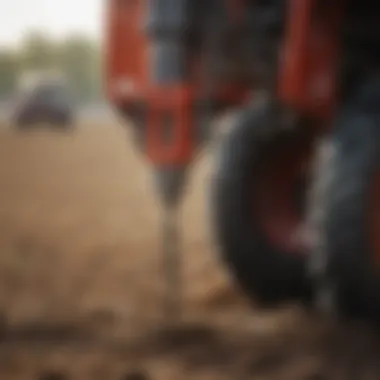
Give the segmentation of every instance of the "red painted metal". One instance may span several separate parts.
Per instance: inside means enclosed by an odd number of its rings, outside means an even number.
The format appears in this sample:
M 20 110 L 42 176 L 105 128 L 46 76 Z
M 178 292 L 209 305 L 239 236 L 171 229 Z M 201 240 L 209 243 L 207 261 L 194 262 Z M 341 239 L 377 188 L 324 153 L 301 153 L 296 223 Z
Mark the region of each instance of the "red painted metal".
M 197 74 L 199 67 L 194 69 L 186 83 L 178 83 L 171 87 L 152 88 L 148 78 L 149 49 L 150 43 L 142 28 L 147 5 L 146 0 L 108 0 L 107 5 L 105 52 L 104 59 L 106 91 L 109 100 L 115 105 L 131 105 L 142 102 L 147 107 L 147 153 L 155 163 L 185 163 L 193 156 L 192 131 L 196 123 L 194 112 L 196 102 L 201 98 L 204 85 Z M 334 108 L 337 86 L 336 73 L 339 60 L 339 28 L 342 9 L 342 0 L 288 0 L 286 28 L 279 68 L 278 96 L 281 102 L 293 108 L 300 113 L 324 120 L 330 116 Z M 244 103 L 251 97 L 251 89 L 243 84 L 234 82 L 231 78 L 220 78 L 219 83 L 214 83 L 208 97 L 227 108 Z M 224 0 L 233 25 L 238 26 L 247 5 L 246 0 Z M 173 143 L 169 145 L 163 143 L 160 132 L 163 122 L 168 114 L 176 124 Z M 192 62 L 201 61 L 203 57 L 193 56 L 189 58 Z
M 143 18 L 145 14 L 146 0 L 107 0 L 105 25 L 104 58 L 104 72 L 106 89 L 106 93 L 110 101 L 115 104 L 122 103 L 132 103 L 143 98 L 145 89 L 147 83 L 148 41 L 142 30 Z
M 177 85 L 169 87 L 151 88 L 149 91 L 148 105 L 147 136 L 147 153 L 150 159 L 157 164 L 186 164 L 190 162 L 194 151 L 192 134 L 194 122 L 193 120 L 194 116 L 193 108 L 194 102 L 192 89 L 185 85 Z M 165 141 L 164 136 L 168 121 L 173 125 L 170 142 Z
M 104 46 L 105 56 L 104 60 L 106 91 L 109 100 L 114 104 L 126 104 L 138 101 L 145 101 L 149 98 L 155 99 L 154 95 L 149 95 L 150 87 L 147 70 L 149 59 L 149 39 L 145 36 L 142 28 L 146 7 L 146 0 L 108 0 L 105 33 L 106 37 Z M 222 101 L 232 106 L 245 101 L 248 95 L 247 87 L 228 82 L 228 77 L 225 83 L 216 83 L 211 95 L 213 99 Z M 231 8 L 232 12 L 238 19 L 244 11 L 244 0 L 228 0 L 227 6 Z M 197 77 L 194 73 L 191 85 L 195 90 L 195 94 L 202 94 L 203 83 L 197 83 Z M 195 62 L 200 58 L 192 57 L 191 59 Z M 194 71 L 199 70 L 195 65 Z
M 225 0 L 226 2 L 228 14 L 230 15 L 234 23 L 237 24 L 241 21 L 245 11 L 246 4 L 246 0 Z
M 342 1 L 312 0 L 288 0 L 288 8 L 286 30 L 282 54 L 280 58 L 278 91 L 280 100 L 285 104 L 296 109 L 301 113 L 324 119 L 330 117 L 335 106 L 337 93 L 337 80 L 336 75 L 339 63 L 339 33 L 342 11 Z

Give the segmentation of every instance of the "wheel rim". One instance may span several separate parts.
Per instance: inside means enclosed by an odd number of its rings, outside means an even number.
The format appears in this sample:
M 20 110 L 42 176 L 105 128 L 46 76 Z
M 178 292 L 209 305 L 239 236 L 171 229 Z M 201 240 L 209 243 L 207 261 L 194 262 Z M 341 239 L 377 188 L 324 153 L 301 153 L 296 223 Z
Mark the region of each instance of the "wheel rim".
M 273 155 L 261 166 L 259 180 L 255 185 L 255 190 L 253 196 L 254 211 L 259 227 L 270 244 L 282 251 L 294 254 L 302 254 L 306 251 L 306 246 L 301 234 L 304 229 L 305 222 L 306 187 L 310 156 L 310 150 L 308 145 L 303 140 L 296 143 L 287 142 L 280 147 L 276 146 L 268 148 L 268 153 Z

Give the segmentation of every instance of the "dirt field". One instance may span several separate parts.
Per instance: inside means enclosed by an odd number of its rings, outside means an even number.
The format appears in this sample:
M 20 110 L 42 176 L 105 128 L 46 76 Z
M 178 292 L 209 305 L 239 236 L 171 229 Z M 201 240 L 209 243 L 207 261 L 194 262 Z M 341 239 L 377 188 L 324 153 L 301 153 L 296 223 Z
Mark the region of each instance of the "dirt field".
M 205 158 L 197 166 L 189 186 L 189 192 L 183 212 L 184 238 L 184 279 L 186 288 L 184 321 L 172 331 L 163 328 L 158 224 L 159 210 L 152 190 L 148 171 L 129 143 L 128 136 L 118 125 L 85 126 L 72 135 L 49 132 L 21 133 L 4 129 L 0 131 L 0 283 L 1 325 L 0 338 L 0 380 L 55 379 L 112 380 L 126 379 L 190 380 L 306 380 L 329 379 L 380 379 L 379 345 L 373 333 L 346 326 L 339 328 L 296 310 L 261 311 L 250 308 L 234 288 L 224 268 L 220 266 L 208 229 L 206 195 L 210 162 Z

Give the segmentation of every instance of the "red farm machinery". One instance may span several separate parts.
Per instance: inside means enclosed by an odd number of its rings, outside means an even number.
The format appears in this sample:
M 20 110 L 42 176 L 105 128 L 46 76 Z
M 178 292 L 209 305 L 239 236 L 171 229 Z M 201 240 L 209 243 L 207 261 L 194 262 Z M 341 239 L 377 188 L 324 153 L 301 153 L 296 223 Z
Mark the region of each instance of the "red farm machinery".
M 108 100 L 130 124 L 139 147 L 151 162 L 158 190 L 167 214 L 166 225 L 169 275 L 175 276 L 175 241 L 169 237 L 174 233 L 174 212 L 180 200 L 187 172 L 197 152 L 209 140 L 212 119 L 228 110 L 235 113 L 233 124 L 218 146 L 218 159 L 212 176 L 210 200 L 213 228 L 224 261 L 243 290 L 252 298 L 266 306 L 292 301 L 319 306 L 344 316 L 379 318 L 380 314 L 380 30 L 378 7 L 365 0 L 148 0 L 107 0 L 105 51 L 105 82 Z

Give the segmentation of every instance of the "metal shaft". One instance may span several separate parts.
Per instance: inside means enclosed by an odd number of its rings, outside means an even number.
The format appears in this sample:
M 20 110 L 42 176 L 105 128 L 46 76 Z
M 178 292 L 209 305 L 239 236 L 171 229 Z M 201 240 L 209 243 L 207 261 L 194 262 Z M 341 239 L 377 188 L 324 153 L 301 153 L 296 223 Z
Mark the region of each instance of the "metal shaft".
M 163 229 L 162 234 L 163 241 L 162 242 L 163 272 L 165 276 L 164 311 L 165 315 L 169 323 L 178 321 L 181 317 L 182 301 L 182 288 L 183 290 L 181 267 L 182 262 L 181 258 L 178 213 L 178 207 L 164 207 L 162 225 Z

